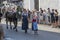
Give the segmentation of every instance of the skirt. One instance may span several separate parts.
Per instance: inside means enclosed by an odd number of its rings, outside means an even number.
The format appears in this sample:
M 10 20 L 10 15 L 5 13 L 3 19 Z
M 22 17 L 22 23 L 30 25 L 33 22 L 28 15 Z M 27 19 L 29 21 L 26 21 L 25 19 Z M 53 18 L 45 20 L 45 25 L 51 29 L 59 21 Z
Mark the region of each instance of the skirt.
M 55 21 L 58 22 L 58 16 L 55 16 Z
M 33 22 L 32 27 L 33 30 L 36 31 L 38 30 L 37 22 Z
M 55 17 L 52 16 L 51 19 L 51 23 L 55 23 Z

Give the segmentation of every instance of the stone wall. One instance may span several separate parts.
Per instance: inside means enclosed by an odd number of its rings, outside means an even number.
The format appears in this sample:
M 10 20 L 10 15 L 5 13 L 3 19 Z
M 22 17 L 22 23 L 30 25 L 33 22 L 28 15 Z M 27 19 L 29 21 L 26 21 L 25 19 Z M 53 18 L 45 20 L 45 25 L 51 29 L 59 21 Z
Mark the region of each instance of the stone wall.
M 48 7 L 52 9 L 53 8 L 54 9 L 58 9 L 59 7 L 59 0 L 40 0 L 39 4 L 40 2 L 40 7 L 43 8 L 48 8 Z

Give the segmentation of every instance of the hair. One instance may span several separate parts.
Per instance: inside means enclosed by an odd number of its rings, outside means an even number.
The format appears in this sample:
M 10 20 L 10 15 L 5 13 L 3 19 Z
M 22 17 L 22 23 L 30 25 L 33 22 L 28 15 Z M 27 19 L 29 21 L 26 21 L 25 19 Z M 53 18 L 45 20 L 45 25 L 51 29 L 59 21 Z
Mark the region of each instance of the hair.
M 41 10 L 41 13 L 43 13 L 43 10 Z
M 49 7 L 48 10 L 50 9 Z
M 26 11 L 26 9 L 23 9 L 23 11 Z
M 57 9 L 55 9 L 55 12 L 57 12 Z
M 57 9 L 55 9 L 55 13 L 56 11 L 58 13 Z
M 51 10 L 54 11 L 54 9 Z
M 41 10 L 43 9 L 41 8 L 40 8 Z
M 45 8 L 43 11 L 46 12 Z

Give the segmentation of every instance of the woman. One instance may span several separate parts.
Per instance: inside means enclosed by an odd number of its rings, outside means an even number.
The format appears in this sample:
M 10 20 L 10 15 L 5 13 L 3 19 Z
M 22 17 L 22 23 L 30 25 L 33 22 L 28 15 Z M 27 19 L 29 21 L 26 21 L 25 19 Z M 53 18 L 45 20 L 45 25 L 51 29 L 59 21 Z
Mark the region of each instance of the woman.
M 35 10 L 33 13 L 33 15 L 32 26 L 32 30 L 33 30 L 36 35 L 37 33 L 37 29 L 38 31 L 37 24 L 37 14 Z
M 54 14 L 54 9 L 52 9 L 51 16 L 51 25 L 52 23 L 54 29 L 55 26 L 55 15 L 54 17 L 55 12 Z
M 48 24 L 48 15 L 46 10 L 44 9 L 43 15 L 44 17 L 44 24 Z
M 50 8 L 47 9 L 48 19 L 48 24 L 51 24 L 51 17 L 50 12 L 51 14 Z
M 27 9 L 24 9 L 22 15 L 22 30 L 25 30 L 25 33 L 27 33 L 28 25 L 28 14 L 26 10 Z
M 59 11 L 55 10 L 55 25 L 57 28 L 58 24 L 58 12 Z

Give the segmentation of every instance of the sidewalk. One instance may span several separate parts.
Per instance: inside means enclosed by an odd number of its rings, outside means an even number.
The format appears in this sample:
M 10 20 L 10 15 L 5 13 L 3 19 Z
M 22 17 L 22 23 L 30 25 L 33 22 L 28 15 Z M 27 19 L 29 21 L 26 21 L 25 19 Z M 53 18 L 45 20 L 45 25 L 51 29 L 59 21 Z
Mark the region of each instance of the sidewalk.
M 18 32 L 14 31 L 15 30 L 6 29 L 6 25 L 3 25 L 5 35 L 6 39 L 11 40 L 11 39 L 14 40 L 60 40 L 60 33 L 53 32 L 51 31 L 43 30 L 42 26 L 41 28 L 38 32 L 38 35 L 34 35 L 34 32 L 30 29 L 29 29 L 27 34 L 25 34 L 23 30 L 22 31 L 20 26 L 18 26 Z M 45 26 L 44 28 L 46 29 Z
M 2 20 L 2 26 L 3 26 L 6 39 L 19 40 L 60 40 L 60 29 L 58 28 L 53 28 L 50 26 L 46 25 L 42 25 L 38 24 L 38 30 L 39 28 L 38 35 L 34 35 L 34 32 L 30 29 L 29 29 L 27 34 L 26 35 L 22 29 L 21 31 L 21 22 L 18 22 L 18 32 L 14 31 L 15 30 L 6 29 L 6 25 L 4 20 Z M 31 28 L 31 22 L 29 25 L 29 28 Z
M 40 24 L 38 24 L 38 29 L 41 30 L 53 32 L 60 33 L 60 28 L 52 28 L 52 26 Z M 18 26 L 22 27 L 20 26 L 22 26 L 22 22 L 18 22 Z M 2 22 L 2 24 L 6 24 L 5 21 L 5 19 L 3 19 Z M 30 29 L 32 24 L 30 23 L 29 23 L 29 27 Z

